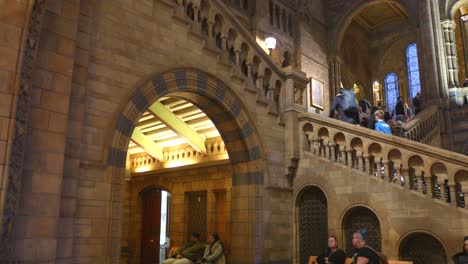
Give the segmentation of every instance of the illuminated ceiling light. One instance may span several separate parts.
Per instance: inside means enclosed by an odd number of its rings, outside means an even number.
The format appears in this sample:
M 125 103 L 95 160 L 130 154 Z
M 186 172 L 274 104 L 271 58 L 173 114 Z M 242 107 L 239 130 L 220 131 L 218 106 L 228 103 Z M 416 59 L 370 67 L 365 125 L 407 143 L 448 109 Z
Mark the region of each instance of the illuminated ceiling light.
M 270 52 L 270 56 L 271 56 L 272 50 L 275 49 L 276 45 L 276 38 L 270 36 L 265 39 L 265 45 L 266 47 L 269 51 Z

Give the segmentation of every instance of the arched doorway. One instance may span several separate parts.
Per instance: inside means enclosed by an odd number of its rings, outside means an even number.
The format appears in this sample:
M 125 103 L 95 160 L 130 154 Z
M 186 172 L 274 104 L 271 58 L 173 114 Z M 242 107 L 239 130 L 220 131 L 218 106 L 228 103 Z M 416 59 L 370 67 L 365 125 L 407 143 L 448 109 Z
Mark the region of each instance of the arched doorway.
M 411 261 L 415 264 L 432 264 L 430 263 L 447 264 L 447 257 L 444 248 L 438 239 L 431 235 L 426 233 L 414 233 L 409 235 L 401 242 L 399 250 L 399 258 L 403 260 Z
M 315 186 L 311 186 L 302 191 L 302 192 L 298 198 L 297 202 L 299 209 L 298 223 L 299 239 L 300 263 L 307 263 L 309 256 L 315 255 L 316 256 L 322 253 L 327 246 L 328 228 L 328 221 L 327 200 L 322 190 Z
M 229 157 L 228 163 L 224 163 L 226 170 L 219 170 L 229 174 L 229 189 L 216 192 L 217 185 L 211 183 L 206 179 L 205 184 L 201 180 L 196 184 L 187 184 L 187 190 L 183 187 L 177 191 L 181 194 L 173 195 L 173 204 L 179 199 L 178 206 L 172 206 L 171 213 L 182 222 L 170 230 L 179 233 L 171 238 L 172 245 L 179 246 L 185 242 L 190 228 L 189 217 L 187 211 L 199 212 L 195 209 L 187 210 L 191 192 L 202 191 L 205 186 L 211 186 L 212 191 L 207 194 L 208 200 L 221 200 L 228 204 L 244 203 L 246 207 L 234 207 L 224 208 L 221 213 L 226 215 L 230 220 L 223 228 L 230 230 L 235 227 L 242 227 L 244 232 L 236 234 L 236 239 L 246 242 L 242 244 L 235 244 L 229 249 L 231 262 L 251 262 L 260 256 L 260 229 L 253 227 L 261 225 L 260 208 L 260 187 L 263 183 L 263 170 L 261 148 L 251 119 L 243 104 L 231 90 L 220 80 L 203 72 L 193 69 L 180 69 L 157 75 L 136 91 L 122 113 L 116 121 L 116 132 L 112 138 L 108 161 L 113 184 L 111 192 L 113 199 L 111 213 L 120 212 L 121 202 L 120 192 L 126 169 L 126 163 L 128 147 L 137 126 L 140 129 L 141 119 L 152 105 L 168 98 L 174 98 L 189 102 L 202 111 L 215 125 L 219 133 Z M 180 165 L 175 159 L 182 159 L 188 156 L 198 158 L 206 155 L 200 155 L 199 151 L 183 153 L 174 150 L 170 154 L 161 156 L 165 163 L 169 158 L 172 165 L 164 167 L 167 171 Z M 110 242 L 112 259 L 117 259 L 120 255 L 120 245 L 122 241 L 120 236 L 113 235 Z M 153 158 L 140 157 L 131 161 L 141 164 L 152 166 L 156 163 L 163 163 Z M 112 234 L 119 234 L 119 218 L 114 217 L 110 226 Z M 139 252 L 139 242 L 129 243 L 129 252 Z M 205 151 L 217 151 L 222 145 L 213 145 Z M 222 210 L 214 203 L 207 210 L 218 211 Z M 215 231 L 215 227 L 208 224 L 205 233 Z M 156 183 L 162 186 L 168 185 L 167 181 L 162 180 Z M 246 220 L 237 216 L 247 214 L 252 215 Z M 192 175 L 182 169 L 178 173 Z M 145 136 L 149 136 L 150 132 L 140 131 Z M 227 238 L 227 245 L 231 240 Z M 206 238 L 206 233 L 201 236 Z M 168 104 L 161 102 L 164 106 Z
M 367 208 L 362 206 L 358 206 L 348 210 L 343 219 L 343 225 L 345 245 L 345 252 L 352 252 L 352 237 L 355 232 L 362 229 L 366 229 L 368 235 L 366 239 L 366 243 L 378 251 L 381 251 L 381 234 L 380 223 L 377 217 L 374 212 Z

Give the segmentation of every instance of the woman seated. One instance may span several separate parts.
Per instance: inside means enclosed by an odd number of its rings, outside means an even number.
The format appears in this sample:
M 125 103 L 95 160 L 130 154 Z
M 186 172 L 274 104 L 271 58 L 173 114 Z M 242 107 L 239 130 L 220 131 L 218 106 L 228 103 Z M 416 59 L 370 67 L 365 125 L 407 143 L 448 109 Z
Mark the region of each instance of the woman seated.
M 326 251 L 325 249 L 325 252 L 318 256 L 316 260 L 318 264 L 344 264 L 345 262 L 346 257 L 344 251 L 338 248 L 336 241 L 336 237 L 331 235 L 328 239 L 328 247 Z
M 200 258 L 200 260 L 196 263 L 211 264 L 225 264 L 224 248 L 219 238 L 218 234 L 214 233 L 209 237 L 208 243 L 209 242 L 210 243 L 206 248 L 202 258 Z

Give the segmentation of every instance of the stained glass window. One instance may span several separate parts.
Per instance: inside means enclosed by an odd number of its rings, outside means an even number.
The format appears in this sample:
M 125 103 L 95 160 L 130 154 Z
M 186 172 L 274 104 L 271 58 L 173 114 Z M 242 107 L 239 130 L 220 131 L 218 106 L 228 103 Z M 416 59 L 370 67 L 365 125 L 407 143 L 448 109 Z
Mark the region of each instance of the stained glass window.
M 385 87 L 386 103 L 387 106 L 390 113 L 392 113 L 394 109 L 397 102 L 397 99 L 399 95 L 398 84 L 398 78 L 396 74 L 392 72 L 387 74 L 384 80 Z
M 419 94 L 421 90 L 420 83 L 420 78 L 417 51 L 416 43 L 413 43 L 408 46 L 406 51 L 407 61 L 408 74 L 409 80 L 409 93 L 411 100 L 418 92 Z

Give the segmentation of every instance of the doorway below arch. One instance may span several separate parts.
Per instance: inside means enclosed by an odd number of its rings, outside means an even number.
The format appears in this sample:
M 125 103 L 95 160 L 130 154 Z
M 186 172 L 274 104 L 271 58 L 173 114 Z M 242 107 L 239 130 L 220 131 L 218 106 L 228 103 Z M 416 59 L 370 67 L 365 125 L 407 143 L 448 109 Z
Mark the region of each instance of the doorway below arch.
M 353 234 L 357 231 L 362 229 L 366 229 L 368 235 L 366 241 L 367 244 L 372 247 L 378 251 L 381 251 L 381 234 L 380 223 L 376 215 L 370 209 L 361 206 L 357 206 L 348 210 L 343 219 L 343 224 L 345 247 L 345 252 L 352 252 L 352 240 Z
M 308 263 L 309 256 L 320 255 L 327 246 L 328 230 L 328 223 L 327 200 L 322 190 L 317 187 L 313 186 L 305 189 L 299 197 L 297 202 L 299 210 L 298 221 L 300 259 L 300 263 Z
M 440 242 L 433 236 L 429 234 L 423 233 L 415 233 L 406 237 L 402 242 L 399 249 L 399 259 L 411 261 L 415 264 L 424 264 L 428 263 L 447 264 L 447 259 L 446 254 L 444 248 Z

